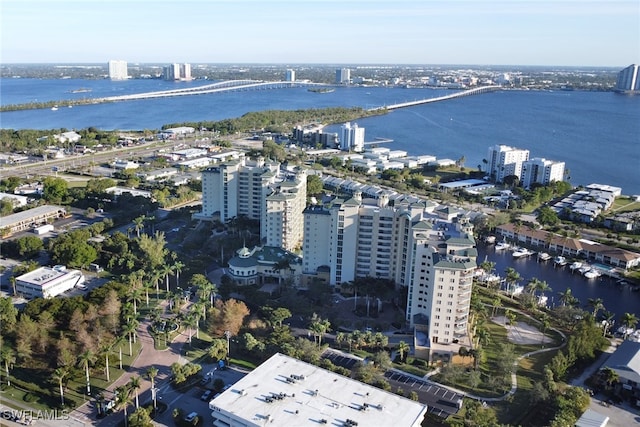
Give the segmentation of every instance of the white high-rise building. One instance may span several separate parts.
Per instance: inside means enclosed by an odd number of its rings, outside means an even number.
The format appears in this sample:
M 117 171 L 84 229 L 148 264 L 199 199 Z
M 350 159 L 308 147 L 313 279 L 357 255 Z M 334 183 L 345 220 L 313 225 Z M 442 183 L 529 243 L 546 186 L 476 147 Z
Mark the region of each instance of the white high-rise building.
M 238 160 L 229 161 L 202 171 L 202 211 L 201 216 L 207 218 L 218 218 L 223 223 L 235 217 L 242 215 L 250 219 L 261 220 L 266 208 L 266 198 L 273 191 L 271 187 L 276 181 L 279 163 L 264 162 L 264 159 L 252 160 L 243 157 Z
M 489 148 L 487 159 L 487 167 L 486 171 L 489 176 L 497 182 L 502 182 L 506 176 L 516 176 L 520 179 L 522 175 L 522 164 L 529 159 L 529 150 L 524 150 L 503 145 L 496 145 Z
M 296 79 L 295 72 L 296 71 L 292 69 L 288 69 L 286 70 L 285 81 L 290 82 L 294 82 Z
M 547 185 L 553 182 L 564 181 L 565 163 L 563 162 L 558 162 L 541 158 L 534 158 L 524 162 L 522 168 L 522 177 L 521 182 L 524 188 L 529 188 L 535 183 L 543 185 Z
M 339 84 L 349 84 L 351 80 L 350 71 L 350 69 L 346 68 L 336 69 L 336 83 Z
M 631 93 L 640 93 L 640 66 L 633 64 L 628 67 L 620 71 L 618 75 L 616 87 L 616 91 L 620 92 Z
M 113 80 L 124 80 L 128 79 L 128 73 L 127 62 L 123 60 L 111 60 L 108 62 L 109 74 L 109 78 Z
M 340 127 L 340 149 L 343 151 L 360 152 L 364 151 L 365 128 L 360 127 L 355 123 L 352 125 L 349 121 Z
M 187 63 L 182 64 L 174 63 L 173 64 L 163 67 L 163 78 L 166 80 L 173 80 L 188 81 L 192 80 L 191 69 L 191 65 Z
M 303 212 L 306 206 L 306 171 L 300 170 L 295 175 L 275 184 L 276 190 L 266 198 L 266 210 L 261 221 L 261 238 L 266 246 L 280 247 L 289 251 L 299 250 L 302 245 L 304 233 L 304 219 Z

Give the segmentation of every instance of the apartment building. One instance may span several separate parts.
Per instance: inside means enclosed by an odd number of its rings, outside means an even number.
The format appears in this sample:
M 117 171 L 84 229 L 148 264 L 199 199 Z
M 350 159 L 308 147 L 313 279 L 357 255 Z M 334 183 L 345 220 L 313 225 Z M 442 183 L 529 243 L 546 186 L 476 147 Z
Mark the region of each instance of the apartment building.
M 360 152 L 364 151 L 365 133 L 365 128 L 360 127 L 355 123 L 347 122 L 341 126 L 340 131 L 339 144 L 340 142 L 340 150 L 345 151 Z
M 632 64 L 619 72 L 616 84 L 616 91 L 624 93 L 640 93 L 640 65 Z
M 289 251 L 293 251 L 301 249 L 304 233 L 304 225 L 303 212 L 306 206 L 306 171 L 298 170 L 273 186 L 274 191 L 266 198 L 266 208 L 261 223 L 261 237 L 266 246 L 279 247 Z
M 519 179 L 522 175 L 522 169 L 523 163 L 529 159 L 529 150 L 524 150 L 504 145 L 496 145 L 488 148 L 486 171 L 489 176 L 497 182 L 503 182 L 504 178 L 508 176 L 517 176 Z
M 237 216 L 242 215 L 250 219 L 261 220 L 266 209 L 266 197 L 272 193 L 271 185 L 275 184 L 280 163 L 266 161 L 262 158 L 254 160 L 242 157 L 241 158 L 228 161 L 216 166 L 205 169 L 202 173 L 202 211 L 197 217 L 212 219 L 218 219 L 223 223 Z
M 128 71 L 127 62 L 123 60 L 111 60 L 108 62 L 108 66 L 109 78 L 112 80 L 124 80 L 128 79 Z
M 534 184 L 548 185 L 552 182 L 559 182 L 564 180 L 565 167 L 565 163 L 549 160 L 542 158 L 534 158 L 523 162 L 521 182 L 523 187 L 529 188 Z
M 163 67 L 163 78 L 166 80 L 173 80 L 188 81 L 192 80 L 191 65 L 187 63 L 180 64 L 178 63 L 174 63 L 167 66 Z

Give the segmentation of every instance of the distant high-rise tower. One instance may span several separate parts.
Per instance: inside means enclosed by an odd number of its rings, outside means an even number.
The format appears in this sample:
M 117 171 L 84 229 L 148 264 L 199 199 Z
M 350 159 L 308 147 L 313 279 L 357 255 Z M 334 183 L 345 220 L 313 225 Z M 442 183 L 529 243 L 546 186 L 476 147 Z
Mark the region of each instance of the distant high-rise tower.
M 192 79 L 191 72 L 191 65 L 187 63 L 181 64 L 175 63 L 170 65 L 163 68 L 163 78 L 166 80 L 174 80 L 189 81 Z
M 336 72 L 336 83 L 339 84 L 349 84 L 351 79 L 350 74 L 350 69 L 346 68 L 341 68 L 343 69 L 337 69 Z
M 111 60 L 108 62 L 109 74 L 109 78 L 113 80 L 126 80 L 128 77 L 127 62 L 123 60 Z
M 565 164 L 566 163 L 549 160 L 542 158 L 534 158 L 523 162 L 521 180 L 522 184 L 525 188 L 529 188 L 534 184 L 548 185 L 552 182 L 560 182 L 564 180 Z
M 365 128 L 359 127 L 354 122 L 353 126 L 349 121 L 340 127 L 340 149 L 343 151 L 347 151 L 360 152 L 364 151 L 364 142 Z
M 296 70 L 291 69 L 287 69 L 286 72 L 285 81 L 289 82 L 293 82 L 296 80 L 295 71 Z
M 633 64 L 619 72 L 616 87 L 616 91 L 626 93 L 633 93 L 640 94 L 640 68 L 637 64 Z

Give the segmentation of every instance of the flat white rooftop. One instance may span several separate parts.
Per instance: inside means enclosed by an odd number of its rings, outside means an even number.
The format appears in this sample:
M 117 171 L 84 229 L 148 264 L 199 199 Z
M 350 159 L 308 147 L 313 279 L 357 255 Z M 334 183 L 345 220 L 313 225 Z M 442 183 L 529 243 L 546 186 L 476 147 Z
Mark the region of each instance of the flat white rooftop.
M 15 279 L 22 282 L 27 283 L 38 286 L 44 286 L 49 283 L 53 282 L 69 274 L 72 270 L 59 270 L 44 266 L 25 274 Z
M 427 406 L 293 358 L 277 353 L 222 394 L 210 402 L 209 406 L 213 411 L 212 415 L 221 419 L 243 420 L 242 424 L 249 426 L 262 426 L 267 422 L 270 427 L 281 427 L 324 424 L 322 420 L 326 420 L 326 425 L 345 425 L 349 419 L 361 427 L 372 426 L 390 426 L 399 427 L 420 426 L 427 411 Z

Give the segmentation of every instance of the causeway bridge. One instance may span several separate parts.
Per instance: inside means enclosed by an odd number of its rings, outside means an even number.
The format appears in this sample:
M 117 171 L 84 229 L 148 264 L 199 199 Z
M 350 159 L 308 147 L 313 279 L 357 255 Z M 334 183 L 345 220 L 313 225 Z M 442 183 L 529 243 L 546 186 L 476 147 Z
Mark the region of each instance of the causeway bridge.
M 106 97 L 93 99 L 94 103 L 112 102 L 185 96 L 235 91 L 257 90 L 270 89 L 279 89 L 295 87 L 331 87 L 332 85 L 321 83 L 317 83 L 298 81 L 278 81 L 274 82 L 255 80 L 229 80 L 201 86 L 185 88 Z M 462 97 L 497 91 L 502 90 L 501 86 L 494 85 L 490 86 L 484 86 L 462 91 L 451 93 L 443 96 L 388 105 L 370 108 L 368 111 L 386 110 L 393 110 L 418 105 L 454 99 Z
M 392 110 L 424 104 L 454 99 L 474 95 L 502 90 L 502 87 L 497 85 L 489 85 L 458 92 L 456 92 L 446 95 L 438 97 L 419 100 L 410 101 L 402 103 L 370 108 L 369 111 L 384 110 Z
M 270 89 L 277 89 L 295 87 L 322 87 L 331 86 L 326 84 L 296 81 L 280 81 L 272 82 L 253 80 L 229 80 L 202 86 L 142 93 L 107 97 L 94 99 L 96 103 L 160 98 L 206 94 L 222 92 L 251 90 Z

